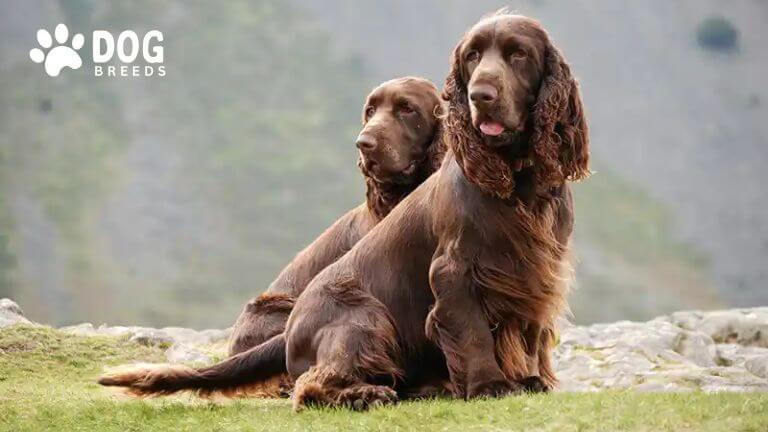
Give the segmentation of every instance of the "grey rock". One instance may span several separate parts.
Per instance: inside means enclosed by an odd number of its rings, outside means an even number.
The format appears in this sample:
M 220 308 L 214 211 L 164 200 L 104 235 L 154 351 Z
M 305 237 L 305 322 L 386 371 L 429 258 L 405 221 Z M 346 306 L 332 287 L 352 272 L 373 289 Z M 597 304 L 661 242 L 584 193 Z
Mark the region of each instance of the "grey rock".
M 74 335 L 81 336 L 91 336 L 99 334 L 91 323 L 82 323 L 76 325 L 61 327 L 60 330 Z
M 185 328 L 175 327 L 166 327 L 161 330 L 169 335 L 174 341 L 192 345 L 201 345 L 212 344 L 227 341 L 232 330 L 228 329 L 221 330 L 217 329 L 209 329 L 198 331 Z
M 24 316 L 23 312 L 19 305 L 12 300 L 8 298 L 0 299 L 0 311 L 10 313 L 21 316 Z
M 176 343 L 167 350 L 165 354 L 168 362 L 175 363 L 210 364 L 213 360 L 208 354 L 192 346 L 180 343 Z
M 198 331 L 192 329 L 177 327 L 167 327 L 160 329 L 133 326 L 129 327 L 123 326 L 110 326 L 102 325 L 95 327 L 90 322 L 77 325 L 65 327 L 60 330 L 82 336 L 107 336 L 126 337 L 130 340 L 148 346 L 161 346 L 170 345 L 165 354 L 167 359 L 170 363 L 211 364 L 213 359 L 210 353 L 225 354 L 227 341 L 232 329 L 210 329 Z
M 116 326 L 110 327 L 103 324 L 97 327 L 90 323 L 82 323 L 77 325 L 62 327 L 60 330 L 80 336 L 131 336 L 135 333 L 143 329 L 142 327 L 132 327 Z
M 695 330 L 707 334 L 718 343 L 735 343 L 747 346 L 768 347 L 768 306 L 758 308 L 724 310 L 711 312 L 693 311 L 676 312 L 670 315 L 669 320 L 674 324 L 686 329 Z
M 64 331 L 81 336 L 93 336 L 97 335 L 114 336 L 126 336 L 130 339 L 146 345 L 161 345 L 167 343 L 181 343 L 189 345 L 206 345 L 224 342 L 228 339 L 231 329 L 210 329 L 198 331 L 191 329 L 176 327 L 166 327 L 161 329 L 133 326 L 110 326 L 102 325 L 95 327 L 90 323 L 83 323 L 77 325 L 60 328 Z
M 140 329 L 132 334 L 129 340 L 148 346 L 153 346 L 170 345 L 175 341 L 172 337 L 162 330 L 150 329 Z
M 755 356 L 762 357 L 768 356 L 768 348 L 745 346 L 747 347 L 736 344 L 717 344 L 716 364 L 724 366 L 731 366 L 744 367 L 747 360 Z
M 682 331 L 676 347 L 675 351 L 687 359 L 699 366 L 706 367 L 716 366 L 717 350 L 713 339 L 708 335 L 700 332 L 690 331 Z
M 768 355 L 756 355 L 758 356 L 753 356 L 745 361 L 745 366 L 746 370 L 759 377 L 768 379 Z
M 24 316 L 23 312 L 17 303 L 8 298 L 0 299 L 0 328 L 6 327 L 12 325 L 19 323 L 30 324 L 32 323 Z
M 129 327 L 121 326 L 110 326 L 102 325 L 95 327 L 90 323 L 84 323 L 74 326 L 65 327 L 61 329 L 80 336 L 96 336 L 100 335 L 109 336 L 127 337 L 132 341 L 149 346 L 158 346 L 171 345 L 165 352 L 167 360 L 172 363 L 210 364 L 213 360 L 209 352 L 225 353 L 226 343 L 232 329 L 210 329 L 198 331 L 192 329 L 177 327 L 167 327 L 160 329 L 133 326 Z
M 768 321 L 768 308 L 756 308 L 708 312 L 698 311 L 679 312 L 644 322 L 620 322 L 587 326 L 567 326 L 561 330 L 560 343 L 553 356 L 561 391 L 597 391 L 605 389 L 633 389 L 639 391 L 688 391 L 699 390 L 707 392 L 734 391 L 768 391 L 768 351 L 765 347 Z

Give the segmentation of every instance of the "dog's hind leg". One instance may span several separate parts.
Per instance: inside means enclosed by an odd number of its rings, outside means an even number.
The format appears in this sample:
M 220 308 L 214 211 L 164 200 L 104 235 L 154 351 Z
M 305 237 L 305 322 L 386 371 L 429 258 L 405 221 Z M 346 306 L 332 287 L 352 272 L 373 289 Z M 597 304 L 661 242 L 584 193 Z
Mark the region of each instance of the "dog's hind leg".
M 305 407 L 320 406 L 344 407 L 356 410 L 365 410 L 372 407 L 394 403 L 398 399 L 395 392 L 390 386 L 367 383 L 363 377 L 348 368 L 339 369 L 340 363 L 331 361 L 319 363 L 300 376 L 296 383 L 294 394 L 294 409 L 299 410 Z
M 395 402 L 398 398 L 392 387 L 400 374 L 398 366 L 399 351 L 395 327 L 384 305 L 351 283 L 345 283 L 319 289 L 314 293 L 308 293 L 310 309 L 297 310 L 299 318 L 289 324 L 287 353 L 288 370 L 294 377 L 298 375 L 293 396 L 296 410 L 309 406 L 336 406 L 360 410 Z
M 246 304 L 232 328 L 229 344 L 229 356 L 233 356 L 256 346 L 283 332 L 289 315 L 295 302 L 295 297 L 286 294 L 276 293 L 263 293 Z

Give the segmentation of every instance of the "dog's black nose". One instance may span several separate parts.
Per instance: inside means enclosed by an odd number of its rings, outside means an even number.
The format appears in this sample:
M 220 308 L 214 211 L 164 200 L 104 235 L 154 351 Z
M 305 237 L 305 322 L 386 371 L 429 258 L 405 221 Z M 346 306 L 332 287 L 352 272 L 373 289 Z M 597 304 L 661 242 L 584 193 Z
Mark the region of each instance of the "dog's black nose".
M 498 95 L 498 91 L 494 86 L 487 84 L 476 84 L 471 87 L 470 92 L 470 98 L 474 104 L 488 104 L 492 103 L 497 100 Z
M 362 151 L 370 151 L 375 148 L 377 143 L 375 138 L 369 135 L 365 134 L 361 134 L 357 139 L 356 143 L 356 147 Z

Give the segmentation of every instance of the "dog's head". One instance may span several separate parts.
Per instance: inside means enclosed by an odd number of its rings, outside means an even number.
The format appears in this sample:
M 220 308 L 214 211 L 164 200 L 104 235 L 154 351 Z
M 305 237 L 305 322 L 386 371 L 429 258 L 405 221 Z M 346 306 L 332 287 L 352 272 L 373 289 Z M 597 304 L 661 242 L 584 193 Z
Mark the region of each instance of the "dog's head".
M 500 12 L 483 19 L 470 29 L 454 50 L 451 69 L 442 95 L 449 103 L 445 125 L 449 143 L 466 177 L 485 191 L 503 198 L 509 197 L 514 192 L 514 173 L 523 169 L 533 169 L 537 184 L 546 186 L 583 178 L 589 174 L 588 131 L 578 87 L 567 63 L 538 22 L 527 17 Z
M 356 141 L 360 154 L 359 164 L 364 174 L 379 183 L 410 184 L 422 180 L 439 166 L 443 152 L 442 146 L 437 138 L 440 123 L 441 103 L 437 89 L 434 84 L 424 78 L 404 77 L 382 83 L 369 94 L 363 108 L 363 128 Z

